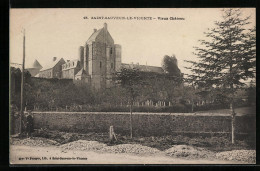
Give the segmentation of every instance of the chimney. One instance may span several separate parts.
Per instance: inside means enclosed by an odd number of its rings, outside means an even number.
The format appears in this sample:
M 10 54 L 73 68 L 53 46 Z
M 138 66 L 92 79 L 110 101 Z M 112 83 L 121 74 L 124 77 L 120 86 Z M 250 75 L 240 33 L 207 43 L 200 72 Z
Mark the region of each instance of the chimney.
M 95 29 L 94 27 L 94 34 L 97 30 L 96 27 Z
M 107 29 L 107 23 L 104 23 L 104 27 L 106 31 Z
M 57 57 L 53 57 L 53 61 L 56 61 Z

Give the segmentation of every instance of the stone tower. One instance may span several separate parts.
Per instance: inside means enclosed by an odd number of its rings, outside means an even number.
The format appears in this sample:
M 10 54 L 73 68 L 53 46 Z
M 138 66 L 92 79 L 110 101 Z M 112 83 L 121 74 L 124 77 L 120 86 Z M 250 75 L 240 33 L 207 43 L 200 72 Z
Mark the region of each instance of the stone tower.
M 80 62 L 80 67 L 84 67 L 84 46 L 80 46 L 79 49 L 79 59 L 78 59 Z
M 115 45 L 113 39 L 108 31 L 108 27 L 106 23 L 105 22 L 103 28 L 98 30 L 94 29 L 94 31 L 90 37 L 87 41 L 84 47 L 83 53 L 84 53 L 83 67 L 87 74 L 90 75 L 91 79 L 91 85 L 97 89 L 109 87 L 111 86 L 111 81 L 112 75 L 116 70 L 120 68 L 121 62 L 121 46 L 119 45 Z

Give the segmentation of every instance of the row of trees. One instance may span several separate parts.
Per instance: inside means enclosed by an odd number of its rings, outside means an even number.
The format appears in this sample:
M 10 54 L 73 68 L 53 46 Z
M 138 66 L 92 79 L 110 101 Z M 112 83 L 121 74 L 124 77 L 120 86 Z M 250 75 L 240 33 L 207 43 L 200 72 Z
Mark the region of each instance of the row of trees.
M 91 87 L 81 84 L 77 85 L 73 84 L 72 80 L 43 79 L 31 78 L 27 72 L 25 79 L 25 99 L 24 99 L 27 109 L 33 109 L 36 107 L 42 110 L 50 110 L 53 108 L 65 109 L 66 107 L 77 106 L 96 106 L 100 105 L 107 106 L 125 106 L 131 103 L 131 99 L 128 97 L 132 97 L 134 101 L 142 102 L 149 100 L 157 101 L 158 100 L 171 101 L 180 94 L 173 90 L 177 88 L 171 85 L 179 85 L 173 80 L 169 80 L 167 75 L 153 73 L 151 76 L 149 73 L 141 72 L 135 69 L 123 69 L 120 76 L 118 75 L 114 78 L 121 81 L 122 86 L 118 84 L 108 89 L 102 89 L 98 91 Z M 18 107 L 20 106 L 20 83 L 21 73 L 19 69 L 11 68 L 12 77 L 11 84 L 14 86 L 11 91 L 11 102 Z M 126 85 L 130 82 L 131 91 L 128 91 L 128 87 Z M 133 79 L 128 79 L 128 76 L 135 78 Z M 130 94 L 134 92 L 133 96 Z
M 212 88 L 208 90 L 185 85 L 178 77 L 172 77 L 168 74 L 148 73 L 141 72 L 135 69 L 131 70 L 127 69 L 123 69 L 115 78 L 118 84 L 108 89 L 104 89 L 97 91 L 86 85 L 74 85 L 72 80 L 42 79 L 32 78 L 26 74 L 25 83 L 25 104 L 27 109 L 38 110 L 61 110 L 84 111 L 127 111 L 127 107 L 134 102 L 136 106 L 138 101 L 140 106 L 134 108 L 135 111 L 139 111 L 174 112 L 190 112 L 200 110 L 207 110 L 227 107 L 228 99 L 223 93 L 220 88 Z M 236 103 L 239 103 L 243 105 L 254 102 L 255 98 L 255 88 L 253 85 L 244 89 L 240 89 L 236 95 Z M 11 85 L 15 84 L 11 91 L 11 102 L 20 108 L 20 84 L 19 79 L 21 76 L 19 69 L 15 69 L 12 78 L 16 78 L 19 80 L 11 81 Z M 160 109 L 160 107 L 150 107 L 142 106 L 147 100 L 152 101 L 154 106 L 156 102 L 161 101 L 166 102 L 166 106 L 170 102 L 171 107 L 161 107 L 166 109 Z M 211 103 L 201 106 L 196 106 L 196 102 L 202 102 L 202 99 L 204 102 Z M 241 101 L 241 99 L 246 100 L 246 102 Z

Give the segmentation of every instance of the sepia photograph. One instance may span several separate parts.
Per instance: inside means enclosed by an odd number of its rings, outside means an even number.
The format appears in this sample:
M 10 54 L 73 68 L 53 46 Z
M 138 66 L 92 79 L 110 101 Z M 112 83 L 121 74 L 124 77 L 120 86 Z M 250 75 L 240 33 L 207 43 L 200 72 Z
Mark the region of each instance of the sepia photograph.
M 256 164 L 256 8 L 250 8 L 10 8 L 9 93 L 10 100 L 9 125 L 9 161 L 11 165 L 26 164 L 56 164 L 67 165 L 82 164 L 86 165 L 95 164 L 174 164 Z

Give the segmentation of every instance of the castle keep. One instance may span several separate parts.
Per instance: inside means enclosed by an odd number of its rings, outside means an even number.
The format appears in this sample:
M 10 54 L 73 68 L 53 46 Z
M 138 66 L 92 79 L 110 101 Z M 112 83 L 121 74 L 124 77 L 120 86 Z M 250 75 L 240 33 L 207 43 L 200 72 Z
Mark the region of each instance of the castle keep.
M 62 65 L 62 78 L 68 78 L 76 80 L 80 80 L 90 84 L 94 87 L 98 89 L 102 87 L 109 87 L 111 83 L 112 74 L 116 71 L 121 67 L 121 45 L 115 44 L 113 39 L 108 31 L 107 23 L 104 23 L 104 27 L 98 30 L 94 29 L 93 33 L 89 38 L 84 45 L 79 47 L 79 55 L 78 60 L 72 62 L 70 61 Z
M 125 64 L 121 63 L 121 47 L 119 44 L 115 44 L 113 39 L 108 30 L 108 26 L 105 22 L 103 28 L 98 30 L 94 29 L 92 34 L 89 38 L 84 45 L 79 47 L 78 55 L 78 59 L 74 60 L 68 60 L 66 61 L 62 58 L 57 60 L 56 56 L 47 67 L 42 68 L 36 76 L 37 77 L 50 78 L 69 79 L 73 79 L 77 83 L 81 83 L 91 85 L 97 89 L 110 87 L 112 83 L 112 74 L 120 70 L 120 68 L 137 68 L 141 71 L 147 72 L 151 72 L 164 73 L 163 68 L 159 67 L 135 64 Z

